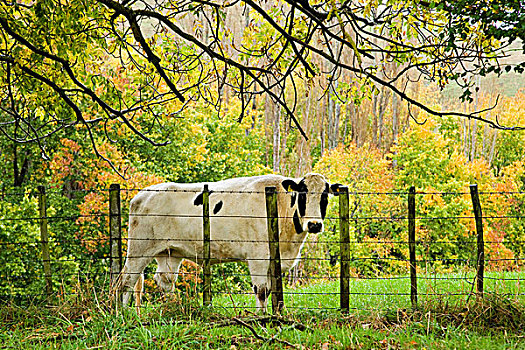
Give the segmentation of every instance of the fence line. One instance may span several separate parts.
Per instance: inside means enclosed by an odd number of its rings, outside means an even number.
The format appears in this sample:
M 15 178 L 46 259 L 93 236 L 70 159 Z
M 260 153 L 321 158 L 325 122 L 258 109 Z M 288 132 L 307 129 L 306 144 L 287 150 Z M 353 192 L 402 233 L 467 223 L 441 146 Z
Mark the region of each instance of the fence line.
M 212 301 L 211 296 L 221 292 L 212 289 L 209 242 L 252 243 L 268 243 L 272 254 L 267 258 L 259 258 L 245 259 L 271 262 L 272 290 L 276 303 L 273 307 L 274 312 L 279 313 L 284 306 L 283 294 L 290 295 L 340 295 L 340 309 L 345 312 L 352 309 L 349 304 L 348 295 L 410 295 L 413 307 L 417 309 L 417 280 L 468 280 L 464 277 L 431 277 L 417 275 L 417 267 L 423 263 L 460 261 L 470 263 L 475 259 L 461 258 L 448 258 L 416 259 L 416 245 L 441 244 L 476 244 L 476 292 L 478 296 L 483 296 L 483 280 L 516 281 L 522 282 L 521 278 L 497 278 L 484 275 L 484 264 L 488 262 L 521 261 L 525 258 L 508 258 L 486 259 L 484 253 L 485 244 L 502 243 L 498 241 L 483 241 L 483 220 L 494 219 L 525 218 L 519 215 L 505 216 L 482 216 L 479 195 L 494 194 L 525 194 L 525 192 L 477 192 L 477 186 L 471 185 L 470 192 L 473 205 L 474 216 L 430 217 L 416 217 L 415 199 L 417 195 L 437 194 L 442 195 L 466 195 L 470 193 L 431 193 L 416 192 L 415 188 L 411 188 L 409 193 L 387 192 L 348 192 L 347 188 L 339 196 L 340 209 L 339 216 L 326 218 L 326 220 L 339 220 L 339 231 L 341 235 L 339 241 L 305 241 L 305 244 L 340 244 L 340 253 L 339 257 L 340 269 L 339 276 L 302 277 L 306 280 L 340 279 L 340 289 L 338 293 L 307 292 L 282 292 L 282 288 L 277 287 L 279 278 L 282 285 L 282 274 L 279 270 L 281 261 L 293 261 L 297 258 L 283 258 L 278 256 L 279 250 L 274 243 L 303 243 L 297 240 L 280 240 L 274 237 L 267 240 L 242 240 L 210 239 L 209 196 L 213 193 L 230 193 L 269 194 L 268 192 L 254 191 L 249 192 L 235 191 L 210 191 L 205 188 L 201 191 L 183 191 L 197 194 L 207 193 L 202 215 L 157 214 L 129 215 L 129 217 L 146 217 L 203 218 L 203 231 L 204 235 L 202 239 L 178 239 L 178 241 L 203 242 L 205 248 L 204 261 L 204 288 L 203 299 L 204 305 L 211 305 Z M 98 260 L 109 261 L 110 280 L 112 284 L 121 269 L 123 256 L 122 240 L 129 241 L 134 240 L 121 237 L 122 219 L 120 192 L 134 190 L 112 185 L 109 190 L 110 197 L 109 212 L 85 215 L 63 216 L 48 216 L 46 210 L 46 192 L 43 186 L 38 186 L 40 216 L 28 218 L 0 218 L 0 222 L 26 220 L 38 221 L 40 227 L 41 239 L 30 242 L 0 242 L 0 246 L 15 245 L 42 245 L 42 263 L 47 292 L 42 294 L 49 296 L 53 294 L 52 268 L 57 264 L 71 262 L 79 263 Z M 107 257 L 94 256 L 86 259 L 50 259 L 49 243 L 70 242 L 46 236 L 48 223 L 57 220 L 76 220 L 82 217 L 89 218 L 97 217 L 108 218 L 110 228 L 108 238 L 88 238 L 82 241 L 109 242 L 109 253 Z M 416 220 L 444 220 L 476 219 L 477 241 L 428 241 L 416 239 Z M 378 195 L 388 195 L 407 196 L 409 213 L 406 217 L 379 216 L 359 217 L 350 215 L 348 205 L 348 196 L 353 195 Z M 348 234 L 350 222 L 359 220 L 407 220 L 410 234 L 406 241 L 351 241 Z M 384 277 L 360 277 L 351 275 L 349 262 L 368 260 L 409 262 L 410 276 Z M 411 280 L 410 293 L 362 293 L 350 291 L 349 282 L 351 280 L 373 280 Z M 350 257 L 350 244 L 400 244 L 409 246 L 410 254 L 409 259 L 384 255 L 368 257 Z M 213 218 L 223 218 L 264 219 L 268 221 L 268 227 L 273 226 L 281 219 L 293 219 L 288 216 L 279 216 L 278 212 L 270 214 L 268 210 L 268 216 L 214 215 Z M 328 261 L 332 262 L 333 258 L 306 257 L 302 261 Z M 469 295 L 466 293 L 423 293 L 427 295 Z M 261 275 L 247 274 L 228 274 L 233 277 L 252 277 Z M 23 279 L 23 275 L 6 275 L 10 279 Z M 65 272 L 60 276 L 75 276 L 79 273 Z M 197 274 L 180 272 L 180 276 L 194 276 Z M 176 258 L 195 259 L 195 256 L 188 257 L 172 255 Z M 268 232 L 279 233 L 279 229 L 275 227 Z M 173 241 L 169 239 L 143 239 L 148 240 Z M 39 259 L 20 261 L 37 263 Z M 1 193 L 0 198 L 14 194 Z M 147 257 L 143 256 L 138 257 L 128 256 L 128 259 Z M 276 196 L 278 192 L 274 189 L 271 194 Z M 172 190 L 163 190 L 163 192 L 175 192 Z M 512 243 L 523 243 L 521 240 Z M 519 292 L 511 295 L 521 295 Z M 24 191 L 21 195 L 29 194 Z M 224 258 L 224 262 L 231 261 Z

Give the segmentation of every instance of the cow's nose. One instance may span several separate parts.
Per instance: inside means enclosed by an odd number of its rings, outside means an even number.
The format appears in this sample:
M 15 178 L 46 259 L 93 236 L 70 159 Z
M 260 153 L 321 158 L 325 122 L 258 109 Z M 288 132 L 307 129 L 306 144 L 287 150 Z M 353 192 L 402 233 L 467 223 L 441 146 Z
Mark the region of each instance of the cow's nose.
M 317 233 L 321 232 L 322 228 L 322 223 L 318 222 L 308 222 L 307 227 L 308 225 L 308 232 L 313 233 Z

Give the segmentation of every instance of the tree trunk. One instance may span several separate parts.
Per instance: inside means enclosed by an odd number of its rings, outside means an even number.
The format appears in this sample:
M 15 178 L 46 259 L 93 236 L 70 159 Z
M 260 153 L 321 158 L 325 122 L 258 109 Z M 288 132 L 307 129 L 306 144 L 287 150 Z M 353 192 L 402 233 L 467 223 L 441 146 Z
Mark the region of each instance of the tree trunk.
M 470 138 L 471 136 L 470 146 L 471 146 L 469 159 L 471 162 L 476 158 L 476 154 L 477 134 L 477 120 L 473 120 L 472 132 L 471 133 Z
M 25 156 L 20 169 L 19 166 L 19 160 L 20 162 L 18 151 L 18 147 L 15 142 L 13 145 L 13 183 L 14 187 L 21 187 L 24 182 L 29 171 L 30 162 L 29 159 L 29 153 L 25 152 Z
M 394 92 L 392 95 L 392 143 L 396 145 L 398 137 L 399 129 L 399 97 Z
M 334 141 L 333 148 L 335 148 L 338 146 L 339 142 L 339 127 L 341 115 L 341 104 L 337 102 L 336 101 L 335 112 L 335 117 L 334 124 L 335 122 L 334 129 Z
M 273 121 L 273 172 L 279 172 L 280 158 L 280 140 L 281 136 L 280 132 L 280 128 L 281 110 L 280 106 L 275 106 L 274 116 Z
M 266 139 L 265 146 L 265 163 L 268 168 L 270 164 L 270 158 L 269 145 L 272 144 L 273 140 L 270 135 L 270 130 L 272 129 L 271 125 L 273 125 L 273 112 L 274 104 L 269 95 L 265 93 L 265 104 L 264 121 L 265 141 Z
M 284 123 L 284 133 L 281 138 L 281 142 L 280 163 L 280 172 L 284 175 L 288 175 L 288 171 L 286 161 L 286 154 L 287 138 L 289 131 L 290 122 L 292 122 L 286 116 Z
M 377 145 L 378 139 L 377 140 L 378 126 L 377 110 L 378 102 L 378 97 L 380 92 L 376 91 L 373 96 L 372 105 L 372 112 L 371 110 L 372 118 L 372 141 L 373 145 Z
M 378 131 L 377 146 L 379 150 L 383 147 L 384 131 L 384 118 L 386 111 L 387 101 L 389 97 L 389 94 L 385 86 L 381 90 L 381 97 L 379 101 L 378 116 Z
M 348 136 L 348 126 L 351 114 L 351 108 L 352 102 L 347 102 L 346 105 L 345 114 L 345 118 L 342 136 L 342 142 L 344 146 L 346 144 L 346 140 Z
M 340 113 L 341 107 L 337 100 L 335 89 L 337 88 L 337 81 L 332 85 L 330 86 L 330 90 L 328 96 L 328 148 L 331 149 L 337 147 L 338 141 Z

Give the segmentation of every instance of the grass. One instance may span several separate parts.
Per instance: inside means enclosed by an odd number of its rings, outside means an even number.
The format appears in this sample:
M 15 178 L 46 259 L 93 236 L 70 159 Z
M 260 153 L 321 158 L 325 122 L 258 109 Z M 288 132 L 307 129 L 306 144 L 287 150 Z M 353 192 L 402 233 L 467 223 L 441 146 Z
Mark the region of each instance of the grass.
M 27 349 L 271 349 L 279 348 L 332 349 L 525 349 L 525 298 L 520 295 L 523 285 L 520 273 L 506 273 L 505 278 L 514 280 L 497 281 L 498 274 L 487 274 L 485 299 L 456 294 L 470 293 L 472 286 L 472 276 L 467 273 L 430 276 L 419 280 L 419 308 L 413 312 L 410 307 L 409 280 L 405 278 L 376 280 L 355 279 L 351 281 L 351 312 L 345 316 L 337 310 L 339 299 L 338 293 L 339 286 L 336 281 L 324 281 L 305 287 L 286 289 L 285 308 L 281 319 L 271 319 L 253 313 L 254 300 L 252 295 L 214 295 L 214 308 L 201 308 L 198 298 L 186 298 L 186 294 L 180 294 L 163 303 L 146 303 L 138 316 L 134 308 L 116 310 L 105 295 L 85 295 L 81 298 L 67 298 L 51 305 L 34 304 L 25 306 L 3 305 L 0 309 L 0 348 Z
M 397 277 L 370 279 L 360 279 L 356 278 L 350 280 L 350 307 L 354 312 L 365 313 L 411 308 L 410 289 L 410 276 L 399 276 Z M 423 275 L 418 276 L 418 300 L 424 303 L 448 302 L 449 304 L 466 303 L 475 291 L 475 274 L 471 272 L 466 273 Z M 305 287 L 285 289 L 285 304 L 288 310 L 336 311 L 339 307 L 339 281 L 321 281 Z M 485 294 L 502 296 L 512 299 L 525 299 L 525 276 L 523 272 L 494 272 L 485 274 L 484 287 Z M 254 298 L 250 290 L 239 293 L 224 294 L 214 297 L 214 307 L 223 308 L 226 313 L 231 308 L 234 312 L 238 309 L 253 309 L 255 305 Z

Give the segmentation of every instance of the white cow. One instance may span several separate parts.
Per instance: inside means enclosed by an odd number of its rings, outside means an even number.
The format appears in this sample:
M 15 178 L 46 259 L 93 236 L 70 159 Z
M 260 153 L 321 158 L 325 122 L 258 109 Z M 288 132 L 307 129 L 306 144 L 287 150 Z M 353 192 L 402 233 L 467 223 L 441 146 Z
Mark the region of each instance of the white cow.
M 321 232 L 328 202 L 328 194 L 338 188 L 339 184 L 330 186 L 321 174 L 307 174 L 303 179 L 292 179 L 277 175 L 272 175 L 238 178 L 208 183 L 209 189 L 211 240 L 210 251 L 211 263 L 245 261 L 248 265 L 256 298 L 256 305 L 261 310 L 265 310 L 270 287 L 268 274 L 269 252 L 265 199 L 265 187 L 272 186 L 277 187 L 280 237 L 280 251 L 283 271 L 287 271 L 295 265 L 300 257 L 300 252 L 308 232 L 313 233 Z M 145 188 L 131 200 L 127 257 L 121 276 L 119 287 L 123 293 L 123 304 L 128 305 L 134 289 L 139 304 L 143 281 L 142 272 L 155 256 L 158 266 L 154 279 L 166 291 L 173 290 L 181 260 L 187 259 L 202 263 L 203 247 L 202 193 L 205 183 L 182 184 L 178 183 L 164 183 Z

